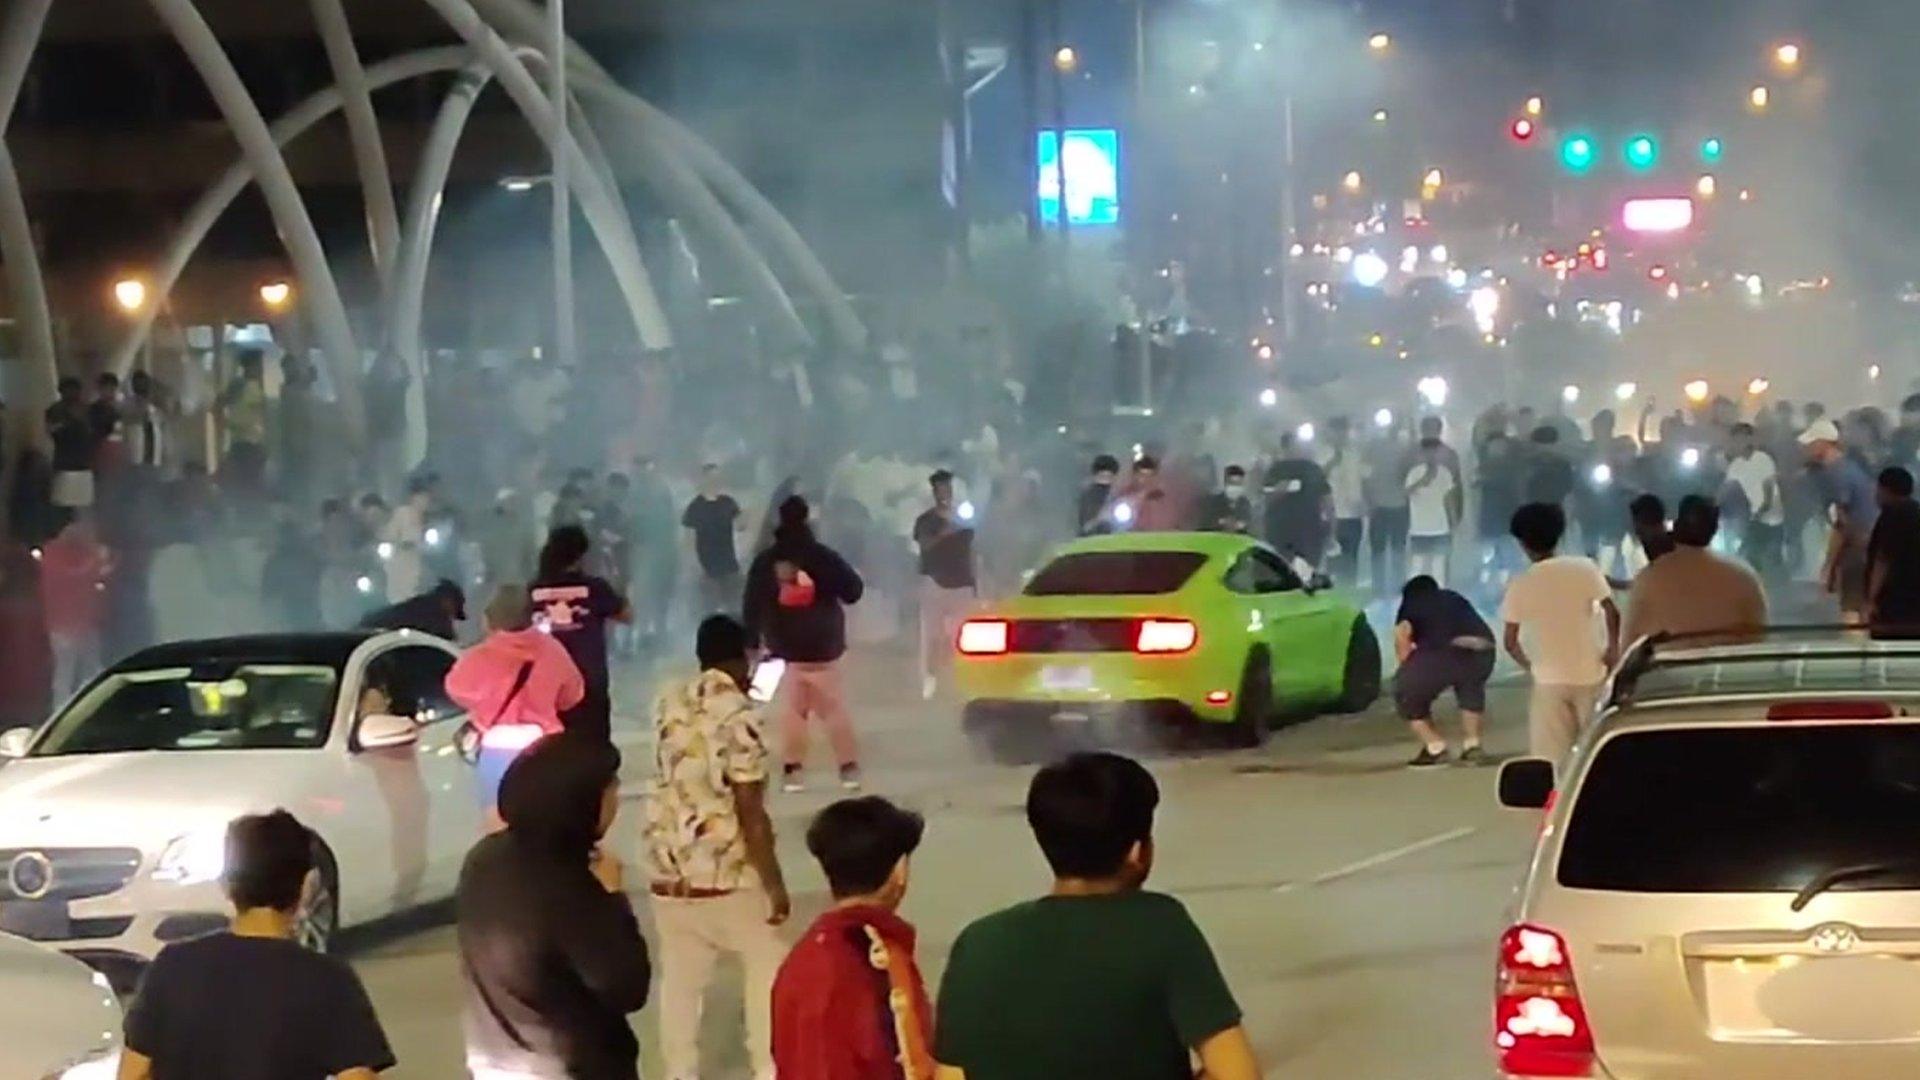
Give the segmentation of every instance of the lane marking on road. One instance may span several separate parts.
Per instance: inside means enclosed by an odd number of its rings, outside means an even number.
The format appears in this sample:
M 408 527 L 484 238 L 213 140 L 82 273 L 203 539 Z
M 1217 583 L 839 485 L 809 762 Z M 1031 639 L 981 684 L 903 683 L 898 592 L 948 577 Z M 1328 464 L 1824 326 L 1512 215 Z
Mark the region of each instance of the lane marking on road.
M 1477 832 L 1478 826 L 1461 826 L 1356 861 L 1301 881 L 1284 883 L 1274 888 L 1275 893 L 1285 893 L 1335 882 L 1425 850 L 1463 839 Z

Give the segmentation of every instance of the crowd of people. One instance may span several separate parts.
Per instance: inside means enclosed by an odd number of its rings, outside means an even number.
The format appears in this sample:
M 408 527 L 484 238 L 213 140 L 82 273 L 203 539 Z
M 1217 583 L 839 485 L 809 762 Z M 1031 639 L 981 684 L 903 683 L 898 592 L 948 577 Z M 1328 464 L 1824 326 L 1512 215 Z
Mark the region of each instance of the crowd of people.
M 740 961 L 748 1059 L 758 1080 L 962 1080 L 967 1076 L 1184 1077 L 1194 1060 L 1215 1080 L 1252 1080 L 1261 1074 L 1238 1007 L 1204 936 L 1178 900 L 1148 890 L 1159 787 L 1141 764 L 1111 753 L 1080 753 L 1041 769 L 1030 783 L 1025 814 L 1054 878 L 1045 895 L 976 920 L 953 945 L 937 997 L 920 976 L 914 928 L 899 915 L 926 826 L 919 816 L 875 795 L 843 799 L 814 815 L 805 839 L 829 886 L 831 902 L 790 948 L 780 929 L 793 912 L 765 801 L 773 768 L 752 686 L 752 651 L 746 626 L 721 613 L 698 627 L 698 673 L 661 691 L 654 706 L 655 766 L 640 827 L 641 871 L 631 876 L 619 855 L 620 753 L 605 740 L 559 723 L 558 712 L 583 691 L 562 650 L 531 656 L 503 680 L 522 653 L 468 652 L 448 680 L 496 717 L 489 732 L 528 724 L 539 734 L 513 751 L 496 784 L 484 770 L 480 793 L 498 812 L 465 861 L 456 903 L 467 1070 L 478 1080 L 638 1079 L 640 1047 L 628 1018 L 658 996 L 660 1047 L 669 1077 L 702 1076 L 701 1015 L 718 959 Z M 176 1076 L 374 1077 L 397 1060 L 359 979 L 341 960 L 304 951 L 292 940 L 318 846 L 306 827 L 284 810 L 231 823 L 223 878 L 235 911 L 229 930 L 167 947 L 148 970 L 127 1014 L 123 1080 Z M 532 604 L 506 590 L 489 607 L 490 641 L 525 639 Z M 631 897 L 647 898 L 658 944 L 650 951 Z

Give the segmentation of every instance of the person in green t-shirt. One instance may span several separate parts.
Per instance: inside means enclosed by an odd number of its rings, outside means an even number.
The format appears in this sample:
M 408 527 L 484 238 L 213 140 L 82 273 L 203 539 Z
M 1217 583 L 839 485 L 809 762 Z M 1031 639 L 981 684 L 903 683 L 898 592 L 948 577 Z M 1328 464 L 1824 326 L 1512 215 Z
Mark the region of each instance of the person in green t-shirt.
M 966 928 L 953 946 L 939 996 L 935 1044 L 939 1080 L 1058 1080 L 1065 1077 L 1098 1077 L 1102 1080 L 1191 1080 L 1196 1054 L 1205 1080 L 1256 1080 L 1261 1075 L 1237 1005 L 1202 934 L 1179 900 L 1142 889 L 1153 864 L 1152 824 L 1160 793 L 1151 775 L 1135 761 L 1113 754 L 1084 752 L 1042 769 L 1032 781 L 1027 800 L 1027 819 L 1056 878 L 1050 894 L 985 917 Z

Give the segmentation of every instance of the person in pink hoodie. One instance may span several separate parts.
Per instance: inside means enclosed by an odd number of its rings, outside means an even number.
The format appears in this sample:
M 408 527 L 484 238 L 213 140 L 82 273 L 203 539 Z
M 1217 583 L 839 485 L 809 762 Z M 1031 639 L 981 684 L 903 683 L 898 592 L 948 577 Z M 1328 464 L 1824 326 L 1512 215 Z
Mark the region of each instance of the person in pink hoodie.
M 584 677 L 563 646 L 549 634 L 533 626 L 533 607 L 526 585 L 502 585 L 484 612 L 488 635 L 458 659 L 445 679 L 446 694 L 469 713 L 469 721 L 479 734 L 479 749 L 476 765 L 479 798 L 489 817 L 489 827 L 497 829 L 496 801 L 501 779 L 518 755 L 539 739 L 563 731 L 561 712 L 580 703 L 586 692 Z

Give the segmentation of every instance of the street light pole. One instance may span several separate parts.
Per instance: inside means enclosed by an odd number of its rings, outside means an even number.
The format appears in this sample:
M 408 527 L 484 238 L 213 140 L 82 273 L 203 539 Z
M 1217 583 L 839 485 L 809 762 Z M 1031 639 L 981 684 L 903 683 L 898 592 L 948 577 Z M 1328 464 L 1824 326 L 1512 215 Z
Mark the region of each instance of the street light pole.
M 564 0 L 548 0 L 549 32 L 549 79 L 552 114 L 551 163 L 551 241 L 554 299 L 554 358 L 561 366 L 572 367 L 576 351 L 573 269 L 571 251 L 571 196 L 569 179 L 568 130 L 567 40 Z
M 1058 185 L 1058 226 L 1063 252 L 1069 242 L 1070 234 L 1069 218 L 1066 107 L 1065 103 L 1066 77 L 1069 65 L 1064 51 L 1056 51 L 1052 57 L 1053 112 L 1056 156 L 1055 168 Z M 1062 23 L 1062 7 L 1065 0 L 1052 0 L 1049 10 L 1051 37 L 1055 50 L 1065 50 Z

